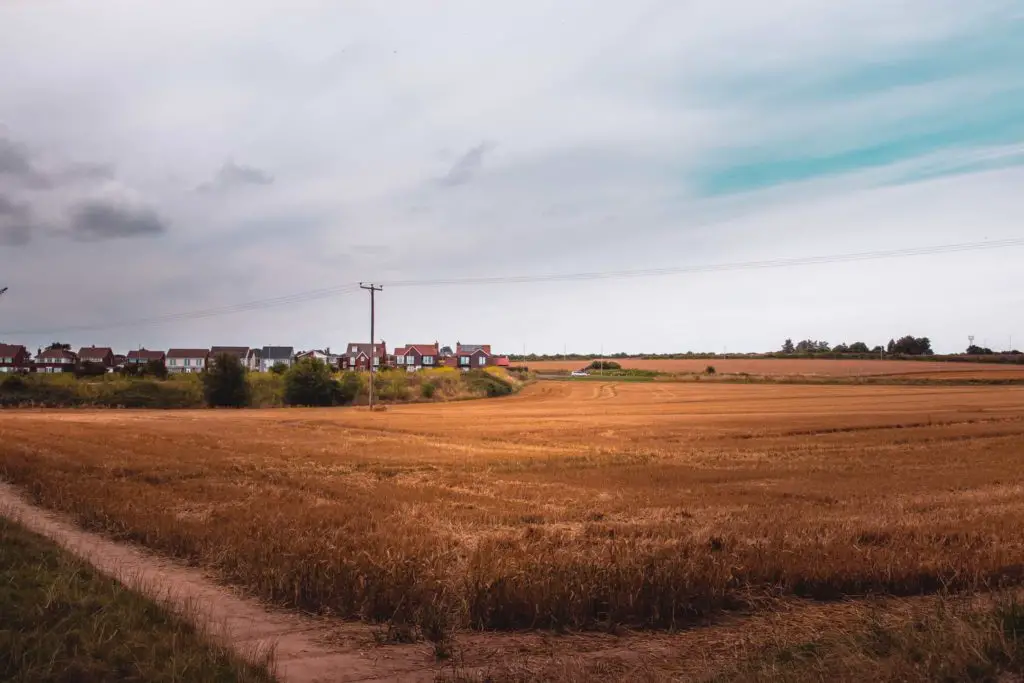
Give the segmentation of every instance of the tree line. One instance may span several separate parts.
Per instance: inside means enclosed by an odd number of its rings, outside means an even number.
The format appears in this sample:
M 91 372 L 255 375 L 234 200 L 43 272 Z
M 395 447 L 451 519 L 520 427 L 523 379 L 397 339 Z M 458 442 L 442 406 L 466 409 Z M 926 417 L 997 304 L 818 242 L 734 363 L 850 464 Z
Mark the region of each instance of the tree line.
M 870 347 L 864 342 L 840 343 L 833 346 L 826 341 L 820 340 L 804 339 L 795 343 L 790 337 L 786 339 L 781 350 L 783 354 L 864 354 L 909 355 L 934 355 L 930 338 L 908 335 L 897 339 L 890 339 L 885 347 L 878 345 Z

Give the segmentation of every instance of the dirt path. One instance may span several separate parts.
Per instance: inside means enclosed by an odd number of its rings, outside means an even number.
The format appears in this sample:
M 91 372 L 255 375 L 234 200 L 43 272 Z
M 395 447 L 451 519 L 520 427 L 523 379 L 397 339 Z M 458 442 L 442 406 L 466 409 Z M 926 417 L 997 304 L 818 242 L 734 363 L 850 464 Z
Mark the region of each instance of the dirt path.
M 49 538 L 109 576 L 158 601 L 169 601 L 176 610 L 187 618 L 204 622 L 197 624 L 247 658 L 255 660 L 270 648 L 274 649 L 279 680 L 286 683 L 395 681 L 433 681 L 436 668 L 429 648 L 417 646 L 380 646 L 374 643 L 370 627 L 357 624 L 341 624 L 283 611 L 270 611 L 255 600 L 241 597 L 207 578 L 203 572 L 79 529 L 64 518 L 30 504 L 9 484 L 0 481 L 0 514 L 19 522 L 27 528 Z

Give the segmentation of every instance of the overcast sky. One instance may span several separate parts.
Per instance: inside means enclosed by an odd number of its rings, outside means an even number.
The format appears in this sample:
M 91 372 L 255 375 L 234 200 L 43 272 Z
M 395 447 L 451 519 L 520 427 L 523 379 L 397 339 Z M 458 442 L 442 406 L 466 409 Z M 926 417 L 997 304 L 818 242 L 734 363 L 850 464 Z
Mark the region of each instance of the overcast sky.
M 1024 237 L 1024 3 L 1020 0 L 797 0 L 540 1 L 192 2 L 5 0 L 0 6 L 0 288 L 0 338 L 34 347 L 55 340 L 120 348 L 225 345 L 339 346 L 368 337 L 368 296 L 363 292 L 288 299 L 288 304 L 125 327 L 125 321 L 228 307 L 359 282 L 531 275 L 731 263 Z M 907 333 L 930 336 L 940 351 L 962 351 L 969 333 L 992 347 L 1024 346 L 1024 246 L 887 260 L 595 281 L 432 287 L 387 287 L 377 298 L 378 335 L 389 343 L 490 343 L 503 352 L 749 350 L 776 349 L 786 337 L 879 343 Z

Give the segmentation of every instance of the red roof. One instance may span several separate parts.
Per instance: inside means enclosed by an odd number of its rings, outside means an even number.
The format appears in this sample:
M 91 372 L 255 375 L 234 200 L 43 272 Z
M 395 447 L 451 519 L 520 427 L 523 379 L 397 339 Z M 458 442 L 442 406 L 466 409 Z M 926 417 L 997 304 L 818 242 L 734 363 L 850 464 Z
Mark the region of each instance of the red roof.
M 207 358 L 210 352 L 206 349 L 171 349 L 166 353 L 167 358 L 183 358 Z
M 500 356 L 502 357 L 497 357 L 495 361 L 495 365 L 499 367 L 510 367 L 510 362 L 507 356 Z
M 71 351 L 60 348 L 50 348 L 36 355 L 36 362 L 45 362 L 60 359 L 76 360 L 77 356 Z M 3 355 L 1 351 L 0 355 Z
M 140 349 L 138 350 L 132 350 L 128 352 L 126 359 L 131 360 L 137 359 L 147 361 L 159 361 L 165 359 L 165 353 L 162 351 Z
M 108 347 L 96 347 L 82 347 L 78 353 L 79 358 L 83 361 L 102 362 L 106 361 L 108 357 L 113 355 L 112 349 Z
M 410 351 L 414 350 L 420 355 L 436 356 L 439 355 L 439 349 L 437 343 L 432 344 L 411 344 L 395 349 L 394 354 L 396 356 L 408 354 Z
M 27 353 L 26 348 L 22 345 L 18 345 L 0 344 L 0 357 L 16 357 L 22 353 Z

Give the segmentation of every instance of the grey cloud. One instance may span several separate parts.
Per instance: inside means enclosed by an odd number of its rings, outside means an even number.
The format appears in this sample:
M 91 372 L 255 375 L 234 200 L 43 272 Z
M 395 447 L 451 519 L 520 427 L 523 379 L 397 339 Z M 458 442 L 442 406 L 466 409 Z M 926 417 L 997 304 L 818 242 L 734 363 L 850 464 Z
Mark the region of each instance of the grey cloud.
M 35 168 L 25 147 L 6 138 L 0 136 L 0 177 L 5 176 L 13 178 L 28 187 L 37 188 L 49 187 L 51 184 L 47 178 Z
M 268 185 L 274 183 L 274 176 L 256 167 L 241 165 L 229 160 L 219 170 L 213 180 L 200 185 L 197 190 L 201 192 L 211 192 L 221 190 L 225 190 L 248 185 Z
M 0 246 L 24 246 L 30 242 L 33 230 L 31 211 L 27 205 L 15 202 L 0 194 Z
M 97 241 L 159 235 L 167 231 L 167 225 L 155 212 L 149 209 L 130 206 L 114 202 L 98 200 L 89 200 L 81 203 L 72 210 L 69 231 L 71 238 L 82 241 Z
M 387 246 L 383 245 L 356 244 L 351 247 L 351 251 L 356 254 L 369 256 L 376 255 L 383 255 L 391 252 L 391 248 Z
M 452 187 L 468 183 L 481 169 L 485 155 L 493 149 L 494 145 L 487 142 L 481 142 L 480 144 L 472 148 L 462 155 L 449 170 L 439 181 L 441 185 Z
M 105 180 L 114 179 L 115 171 L 113 164 L 82 162 L 68 165 L 53 174 L 56 179 L 63 182 L 72 182 L 94 180 Z
M 62 185 L 93 180 L 106 180 L 114 177 L 114 167 L 110 164 L 86 162 L 77 162 L 44 171 L 40 169 L 25 146 L 4 137 L 0 137 L 0 177 L 6 177 L 29 189 L 51 189 Z

